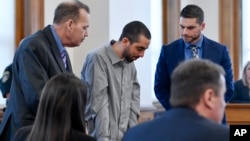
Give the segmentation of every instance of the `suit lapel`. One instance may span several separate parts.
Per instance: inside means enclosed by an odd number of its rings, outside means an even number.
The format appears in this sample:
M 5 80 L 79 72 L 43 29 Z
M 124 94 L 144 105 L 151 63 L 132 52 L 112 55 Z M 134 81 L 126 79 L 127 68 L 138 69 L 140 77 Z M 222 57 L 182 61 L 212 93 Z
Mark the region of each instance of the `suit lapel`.
M 176 55 L 177 53 L 176 57 L 177 55 L 176 59 L 179 63 L 180 62 L 184 60 L 185 60 L 185 47 L 184 42 L 181 38 L 178 43 L 180 45 L 176 46 L 178 47 L 176 50 Z
M 63 60 L 62 60 L 60 51 L 59 50 L 56 42 L 52 33 L 50 29 L 50 25 L 48 25 L 44 30 L 45 33 L 48 39 L 51 44 L 51 50 L 54 57 L 57 63 L 57 64 L 61 70 L 63 72 L 67 72 L 66 68 L 64 66 Z M 67 57 L 67 62 L 70 62 L 68 58 L 68 54 Z M 67 65 L 69 66 L 68 63 Z M 70 66 L 71 68 L 71 63 Z M 72 68 L 71 69 L 72 71 Z
M 62 58 L 59 50 L 57 46 L 52 46 L 52 51 L 54 55 L 56 61 L 62 72 L 66 72 L 66 71 Z M 68 63 L 68 60 L 67 61 Z
M 180 65 L 179 64 L 179 63 L 185 60 L 185 48 L 184 41 L 181 39 L 180 39 L 177 46 L 174 47 L 175 53 L 173 54 L 175 54 L 173 62 L 174 62 L 174 66 Z
M 212 47 L 213 48 L 212 44 L 211 46 L 209 41 L 204 35 L 203 44 L 203 49 L 202 58 L 207 59 L 213 60 L 214 56 L 217 56 L 215 55 L 214 55 L 213 51 Z
M 166 57 L 167 55 L 169 59 L 167 61 L 170 73 L 171 74 L 175 67 L 179 65 L 179 63 L 180 63 L 185 60 L 185 56 L 184 54 L 185 50 L 183 49 L 185 49 L 184 42 L 182 39 L 179 39 L 179 41 L 169 48 L 168 53 L 167 51 Z

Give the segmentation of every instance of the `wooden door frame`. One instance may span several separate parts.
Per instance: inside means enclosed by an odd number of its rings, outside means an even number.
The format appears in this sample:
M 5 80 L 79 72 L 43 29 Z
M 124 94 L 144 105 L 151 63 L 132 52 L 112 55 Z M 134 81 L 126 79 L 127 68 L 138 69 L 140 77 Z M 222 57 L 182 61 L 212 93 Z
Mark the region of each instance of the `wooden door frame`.
M 24 37 L 29 35 L 44 27 L 44 0 L 16 0 L 15 9 L 16 9 L 15 14 L 16 14 L 15 25 L 16 30 L 15 33 L 15 44 L 16 48 L 18 47 L 19 43 Z
M 241 8 L 242 0 L 219 0 L 219 30 L 220 28 L 219 35 L 219 41 L 224 44 L 228 46 L 229 51 L 232 62 L 234 80 L 238 80 L 240 75 L 241 60 L 242 56 L 241 57 L 242 43 L 242 34 L 241 36 L 242 30 L 242 12 Z

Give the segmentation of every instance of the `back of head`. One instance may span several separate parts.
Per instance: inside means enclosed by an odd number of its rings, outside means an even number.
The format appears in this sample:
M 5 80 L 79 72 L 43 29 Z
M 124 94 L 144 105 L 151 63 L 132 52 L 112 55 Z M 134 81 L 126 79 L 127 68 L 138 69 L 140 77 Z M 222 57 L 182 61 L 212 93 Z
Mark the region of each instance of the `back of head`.
M 64 3 L 59 4 L 55 10 L 54 15 L 53 23 L 58 24 L 64 23 L 66 21 L 70 19 L 73 19 L 74 22 L 78 22 L 77 21 L 79 17 L 79 12 L 80 14 L 79 10 L 82 9 L 83 9 L 88 13 L 90 13 L 90 11 L 89 7 L 85 4 L 77 0 L 73 0 L 75 1 L 62 2 Z
M 119 39 L 120 42 L 124 37 L 128 38 L 128 39 L 132 45 L 134 42 L 138 42 L 139 40 L 140 35 L 142 35 L 146 37 L 146 38 L 150 40 L 151 38 L 151 34 L 149 30 L 142 22 L 138 21 L 132 21 L 125 25 L 122 31 L 122 33 Z
M 81 80 L 75 76 L 71 74 L 60 74 L 53 77 L 48 81 L 43 89 L 41 96 L 36 118 L 31 132 L 29 138 L 30 141 L 36 140 L 37 141 L 41 141 L 45 140 L 50 141 L 55 140 L 66 141 L 70 140 L 70 133 L 72 129 L 77 130 L 84 133 L 85 132 L 84 123 L 84 112 L 86 101 L 86 96 L 87 90 L 85 84 L 83 84 Z
M 199 6 L 195 5 L 188 5 L 184 7 L 180 13 L 180 17 L 187 18 L 195 18 L 197 19 L 197 23 L 202 24 L 204 20 L 204 13 L 203 11 Z
M 202 95 L 205 91 L 206 89 L 210 88 L 214 90 L 217 95 L 221 89 L 222 85 L 221 82 L 221 78 L 225 73 L 222 67 L 208 60 L 200 59 L 192 59 L 183 62 L 175 68 L 171 78 L 171 93 L 170 102 L 173 107 L 193 107 L 197 105 Z

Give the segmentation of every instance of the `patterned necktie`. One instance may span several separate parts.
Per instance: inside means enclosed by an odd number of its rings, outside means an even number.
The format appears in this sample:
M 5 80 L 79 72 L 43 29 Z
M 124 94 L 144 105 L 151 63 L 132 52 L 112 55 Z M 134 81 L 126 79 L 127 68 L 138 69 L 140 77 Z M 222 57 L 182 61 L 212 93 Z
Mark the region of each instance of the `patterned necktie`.
M 194 58 L 198 59 L 199 58 L 198 53 L 198 47 L 195 45 L 190 45 L 190 47 L 192 54 L 192 58 Z
M 66 51 L 64 49 L 61 53 L 61 56 L 63 60 L 65 68 L 67 68 L 66 59 Z

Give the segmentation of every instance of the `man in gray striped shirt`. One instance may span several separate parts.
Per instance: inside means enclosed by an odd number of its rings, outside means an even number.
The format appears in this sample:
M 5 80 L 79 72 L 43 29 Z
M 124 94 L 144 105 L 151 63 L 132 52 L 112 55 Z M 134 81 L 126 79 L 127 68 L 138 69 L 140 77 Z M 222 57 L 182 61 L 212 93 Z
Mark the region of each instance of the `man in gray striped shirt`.
M 87 55 L 81 74 L 82 81 L 86 82 L 88 87 L 88 93 L 87 106 L 85 110 L 85 119 L 88 123 L 88 130 L 90 135 L 94 137 L 99 141 L 120 141 L 127 129 L 137 124 L 140 111 L 140 86 L 137 79 L 137 72 L 133 61 L 143 56 L 150 43 L 151 38 L 151 34 L 147 27 L 141 21 L 133 21 L 125 25 L 118 41 L 112 40 L 101 48 L 96 49 L 92 51 Z

